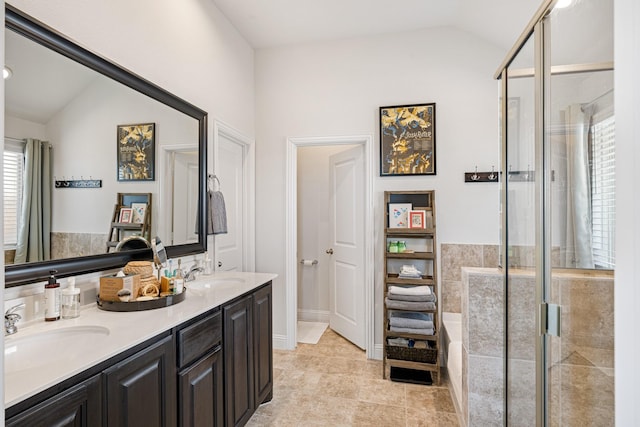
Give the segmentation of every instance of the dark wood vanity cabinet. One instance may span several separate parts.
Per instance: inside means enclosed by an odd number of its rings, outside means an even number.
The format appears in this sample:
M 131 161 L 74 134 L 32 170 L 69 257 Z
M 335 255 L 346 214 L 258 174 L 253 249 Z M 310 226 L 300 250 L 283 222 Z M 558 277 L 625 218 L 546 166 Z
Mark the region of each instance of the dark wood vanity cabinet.
M 271 285 L 262 288 L 256 291 L 253 296 L 253 327 L 254 349 L 255 398 L 256 406 L 272 399 L 273 383 L 273 354 L 272 311 L 272 292 Z
M 224 307 L 224 338 L 225 380 L 226 414 L 227 426 L 242 426 L 249 420 L 255 408 L 254 377 L 254 359 L 252 326 L 253 301 L 250 295 Z
M 179 390 L 178 398 L 179 414 L 179 426 L 192 427 L 201 426 L 220 427 L 224 426 L 224 402 L 223 379 L 223 364 L 221 347 L 211 353 L 197 363 L 178 374 Z
M 105 414 L 106 425 L 111 427 L 128 426 L 174 426 L 176 417 L 176 378 L 173 336 L 168 336 L 143 350 L 105 370 L 104 374 L 106 401 Z
M 272 361 L 272 290 L 271 283 L 223 308 L 225 369 L 226 426 L 243 426 L 250 418 L 260 404 L 271 399 L 273 384 Z
M 102 416 L 101 379 L 100 375 L 96 375 L 24 411 L 17 415 L 6 420 L 6 427 L 64 426 L 85 427 L 100 426 L 102 422 Z
M 223 363 L 221 343 L 222 337 L 222 329 L 221 312 L 217 310 L 212 313 L 208 313 L 203 317 L 195 320 L 177 330 L 176 335 L 179 373 L 178 374 L 178 426 L 199 426 L 220 427 L 224 426 L 224 412 Z
M 228 303 L 221 308 L 217 307 L 116 356 L 71 379 L 7 409 L 6 426 L 177 426 L 199 426 L 216 427 L 245 425 L 259 404 L 271 399 L 273 386 L 272 359 L 272 288 L 269 282 L 254 291 Z

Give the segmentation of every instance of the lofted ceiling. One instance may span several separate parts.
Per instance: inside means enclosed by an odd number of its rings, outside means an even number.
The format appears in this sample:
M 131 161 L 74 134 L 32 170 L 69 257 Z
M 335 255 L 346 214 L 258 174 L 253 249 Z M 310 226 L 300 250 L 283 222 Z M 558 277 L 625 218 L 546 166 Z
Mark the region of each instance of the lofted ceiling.
M 543 0 L 328 0 L 212 0 L 253 47 L 257 49 L 383 34 L 413 31 L 432 27 L 451 26 L 473 34 L 504 49 L 506 55 Z

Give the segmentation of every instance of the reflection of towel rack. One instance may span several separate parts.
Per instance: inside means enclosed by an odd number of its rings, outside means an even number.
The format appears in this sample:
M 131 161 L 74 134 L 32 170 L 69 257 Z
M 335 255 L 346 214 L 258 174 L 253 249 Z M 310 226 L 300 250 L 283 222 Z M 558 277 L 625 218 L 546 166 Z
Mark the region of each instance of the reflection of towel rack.
M 208 191 L 215 191 L 214 184 L 214 179 L 216 183 L 217 182 L 218 189 L 220 189 L 221 186 L 220 181 L 216 175 L 212 174 L 208 174 Z

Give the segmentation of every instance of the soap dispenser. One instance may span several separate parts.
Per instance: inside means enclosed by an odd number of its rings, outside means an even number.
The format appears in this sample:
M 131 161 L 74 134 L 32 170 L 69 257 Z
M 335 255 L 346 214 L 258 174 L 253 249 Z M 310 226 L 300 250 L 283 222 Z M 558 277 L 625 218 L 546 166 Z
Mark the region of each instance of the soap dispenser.
M 55 321 L 60 319 L 60 285 L 55 277 L 56 270 L 51 270 L 48 282 L 45 286 L 44 296 L 45 316 L 45 321 Z
M 75 277 L 68 278 L 68 287 L 62 290 L 62 318 L 65 319 L 75 318 L 79 316 L 80 312 L 80 289 L 75 287 Z

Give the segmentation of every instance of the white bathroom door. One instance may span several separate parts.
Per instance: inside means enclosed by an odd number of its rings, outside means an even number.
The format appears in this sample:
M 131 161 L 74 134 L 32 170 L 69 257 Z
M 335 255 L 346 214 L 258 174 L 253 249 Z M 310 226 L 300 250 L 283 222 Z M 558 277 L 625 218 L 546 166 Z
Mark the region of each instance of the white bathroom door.
M 330 186 L 329 237 L 330 246 L 327 250 L 329 265 L 330 327 L 338 333 L 364 350 L 365 342 L 365 277 L 364 270 L 365 238 L 364 234 L 365 224 L 364 203 L 365 199 L 364 176 L 364 149 L 362 144 L 329 157 Z
M 174 154 L 173 199 L 173 219 L 172 244 L 196 243 L 198 240 L 198 236 L 196 232 L 196 226 L 198 199 L 198 155 L 197 151 L 187 151 L 183 152 L 177 151 Z
M 214 235 L 215 247 L 215 271 L 244 271 L 244 255 L 243 244 L 245 231 L 243 218 L 244 202 L 245 176 L 244 172 L 245 156 L 244 146 L 221 134 L 218 142 L 216 175 L 219 181 L 219 188 L 224 197 L 227 217 L 227 233 Z M 218 187 L 218 183 L 214 182 L 214 186 Z

